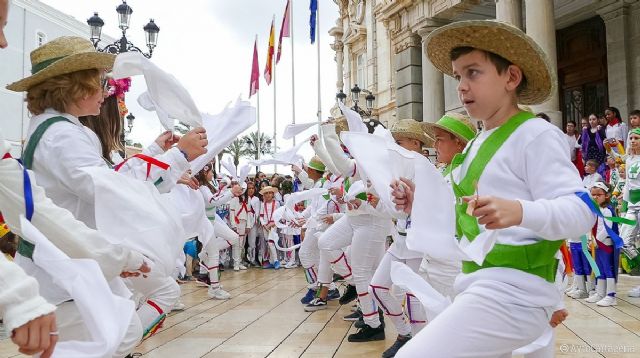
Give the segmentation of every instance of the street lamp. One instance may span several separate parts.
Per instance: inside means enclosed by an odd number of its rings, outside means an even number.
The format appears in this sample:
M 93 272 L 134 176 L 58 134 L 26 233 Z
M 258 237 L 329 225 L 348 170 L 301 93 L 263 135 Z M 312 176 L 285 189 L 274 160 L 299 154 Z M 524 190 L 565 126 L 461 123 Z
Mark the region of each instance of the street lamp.
M 119 40 L 100 49 L 97 44 L 101 41 L 101 30 L 104 25 L 104 21 L 99 17 L 96 11 L 93 16 L 86 21 L 90 28 L 90 38 L 95 48 L 100 52 L 104 52 L 113 54 L 117 54 L 132 51 L 142 53 L 146 58 L 151 58 L 153 51 L 157 45 L 158 35 L 160 30 L 152 18 L 143 28 L 145 35 L 146 44 L 149 49 L 149 53 L 145 53 L 139 48 L 131 43 L 126 37 L 126 32 L 129 28 L 131 15 L 133 11 L 131 7 L 124 1 L 116 8 L 119 23 L 118 26 L 122 32 L 122 36 Z
M 351 94 L 351 99 L 354 105 L 350 108 L 360 114 L 363 118 L 367 118 L 371 116 L 374 104 L 375 98 L 372 92 L 366 89 L 360 89 L 356 83 L 353 88 L 350 90 Z M 339 103 L 345 104 L 347 96 L 342 89 L 336 94 L 336 102 Z M 360 93 L 367 93 L 367 96 L 365 98 L 365 104 L 366 108 L 364 109 L 358 106 L 360 99 Z
M 129 113 L 126 118 L 127 120 L 127 126 L 129 130 L 128 133 L 131 133 L 134 123 L 135 117 L 132 113 Z

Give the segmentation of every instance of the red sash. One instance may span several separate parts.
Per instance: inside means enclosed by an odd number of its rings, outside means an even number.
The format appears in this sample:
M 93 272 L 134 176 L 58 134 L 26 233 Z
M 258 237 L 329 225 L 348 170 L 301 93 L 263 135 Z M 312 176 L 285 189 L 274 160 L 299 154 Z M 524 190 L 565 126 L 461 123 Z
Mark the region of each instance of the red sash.
M 152 157 L 142 154 L 135 154 L 117 165 L 114 168 L 115 171 L 119 171 L 122 166 L 129 160 L 133 158 L 137 158 L 146 162 L 147 166 L 146 179 L 149 179 L 150 172 L 152 165 L 158 166 L 160 169 L 166 170 L 171 166 L 167 164 Z

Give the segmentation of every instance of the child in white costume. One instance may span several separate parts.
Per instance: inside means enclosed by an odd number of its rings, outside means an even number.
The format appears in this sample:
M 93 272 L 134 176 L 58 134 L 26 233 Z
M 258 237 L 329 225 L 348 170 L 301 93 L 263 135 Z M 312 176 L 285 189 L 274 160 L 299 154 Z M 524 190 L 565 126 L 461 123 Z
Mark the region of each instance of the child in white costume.
M 260 200 L 256 194 L 257 192 L 255 184 L 251 182 L 247 184 L 247 199 L 249 212 L 250 212 L 247 227 L 248 230 L 247 235 L 247 249 L 246 258 L 249 264 L 253 265 L 255 267 L 260 266 L 256 259 L 257 250 L 256 252 L 259 227 L 259 222 L 258 217 L 260 210 Z M 250 221 L 254 224 L 249 225 Z
M 423 254 L 406 248 L 406 241 L 407 215 L 401 215 L 396 221 L 396 231 L 393 236 L 394 240 L 382 259 L 371 280 L 370 291 L 386 316 L 390 319 L 398 333 L 398 337 L 393 345 L 382 354 L 382 358 L 389 358 L 395 356 L 396 352 L 412 337 L 412 331 L 416 333 L 426 325 L 426 316 L 422 305 L 411 293 L 405 292 L 406 304 L 404 309 L 398 299 L 391 294 L 392 285 L 391 272 L 391 262 L 402 262 L 417 273 L 422 261 Z M 421 154 L 423 146 L 432 147 L 433 140 L 426 135 L 419 122 L 411 119 L 404 119 L 393 124 L 390 131 L 397 144 L 405 149 Z M 405 165 L 413 167 L 413 162 L 407 159 Z
M 577 172 L 571 163 L 564 134 L 552 125 L 518 109 L 518 103 L 533 104 L 543 102 L 553 90 L 553 74 L 544 53 L 536 43 L 515 27 L 494 21 L 461 21 L 439 28 L 432 32 L 425 43 L 428 55 L 435 67 L 457 79 L 459 97 L 470 116 L 483 121 L 484 129 L 452 163 L 461 170 L 454 174 L 452 183 L 456 198 L 456 219 L 458 232 L 471 242 L 483 230 L 495 230 L 496 243 L 480 265 L 473 261 L 463 261 L 463 273 L 456 279 L 455 288 L 458 294 L 452 304 L 441 313 L 399 351 L 396 357 L 510 357 L 513 351 L 538 339 L 549 327 L 549 318 L 561 300 L 560 292 L 554 285 L 557 266 L 557 253 L 563 238 L 577 236 L 589 230 L 595 220 L 590 208 L 575 193 L 584 191 Z M 555 169 L 551 176 L 543 174 L 550 165 Z M 427 218 L 412 218 L 413 222 Z
M 265 251 L 262 257 L 268 256 L 268 265 L 266 260 L 263 264 L 263 268 L 269 268 L 280 269 L 280 263 L 278 259 L 275 240 L 277 240 L 277 234 L 275 238 L 270 234 L 272 230 L 276 230 L 275 226 L 274 215 L 275 211 L 280 205 L 274 198 L 275 193 L 279 191 L 275 188 L 270 186 L 266 186 L 259 192 L 263 197 L 260 207 L 260 211 L 258 216 L 262 232 L 262 236 L 265 243 Z
M 366 185 L 361 182 L 353 182 L 347 190 L 349 211 L 320 236 L 318 245 L 321 251 L 321 263 L 323 255 L 328 255 L 351 244 L 351 264 L 354 282 L 363 316 L 364 326 L 356 333 L 349 335 L 348 340 L 352 342 L 364 342 L 384 339 L 384 327 L 381 323 L 377 309 L 372 296 L 369 292 L 369 286 L 374 273 L 385 251 L 386 238 L 392 228 L 391 218 L 376 204 L 370 203 Z M 356 162 L 352 159 L 345 157 L 333 123 L 322 126 L 324 141 L 328 152 L 340 175 L 359 178 Z M 314 306 L 326 306 L 326 302 L 320 297 L 307 306 L 313 310 Z M 317 280 L 321 283 L 327 283 L 331 278 L 321 274 Z
M 625 171 L 626 177 L 625 186 L 623 192 L 623 200 L 629 204 L 625 215 L 625 219 L 636 220 L 640 219 L 640 128 L 634 128 L 629 133 L 629 149 L 625 159 Z M 637 254 L 637 242 L 635 242 L 638 231 L 640 227 L 637 223 L 635 226 L 623 224 L 620 229 L 620 235 L 624 241 L 625 247 L 622 249 L 630 253 Z M 636 286 L 627 294 L 631 297 L 640 297 L 640 286 Z
M 241 261 L 247 255 L 243 255 L 243 251 L 245 246 L 247 236 L 255 224 L 255 218 L 256 220 L 255 212 L 252 207 L 250 199 L 247 193 L 250 190 L 255 192 L 255 187 L 252 185 L 245 190 L 245 191 L 242 195 L 233 198 L 230 203 L 230 221 L 231 227 L 239 236 L 239 243 L 240 255 L 238 264 L 234 263 L 234 270 L 243 270 L 247 268 Z

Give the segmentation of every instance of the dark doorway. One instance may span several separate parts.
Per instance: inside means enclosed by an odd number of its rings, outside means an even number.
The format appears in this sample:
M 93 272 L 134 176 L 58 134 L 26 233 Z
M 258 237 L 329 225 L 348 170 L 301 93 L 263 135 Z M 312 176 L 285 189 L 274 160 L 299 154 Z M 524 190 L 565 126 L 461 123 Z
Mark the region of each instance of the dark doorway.
M 573 120 L 579 123 L 581 118 L 592 113 L 601 114 L 608 104 L 606 41 L 605 26 L 603 20 L 597 16 L 563 29 L 557 31 L 558 74 L 561 108 L 563 115 L 563 125 L 569 120 Z

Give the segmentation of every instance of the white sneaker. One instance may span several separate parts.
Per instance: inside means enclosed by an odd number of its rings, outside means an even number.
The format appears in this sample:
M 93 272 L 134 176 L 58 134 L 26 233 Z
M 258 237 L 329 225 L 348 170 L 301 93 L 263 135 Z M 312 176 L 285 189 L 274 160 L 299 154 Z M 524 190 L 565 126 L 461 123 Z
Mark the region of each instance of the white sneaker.
M 182 311 L 184 310 L 186 306 L 180 301 L 179 301 L 175 303 L 172 309 L 172 311 Z
M 568 296 L 572 298 L 575 299 L 583 299 L 589 297 L 587 293 L 584 291 L 580 289 L 573 291 L 571 295 Z
M 611 296 L 607 295 L 596 303 L 599 306 L 604 307 L 613 306 L 617 305 L 617 300 L 615 296 Z
M 247 267 L 241 264 L 236 264 L 238 265 L 234 265 L 234 271 L 247 270 Z
M 639 286 L 632 289 L 628 292 L 628 296 L 631 297 L 640 297 L 640 286 Z
M 209 297 L 213 299 L 224 300 L 231 298 L 231 295 L 220 287 L 216 288 L 210 287 L 207 293 Z
M 570 288 L 569 290 L 565 291 L 565 294 L 569 297 L 570 297 L 575 293 L 577 293 L 575 292 L 580 290 L 577 288 Z
M 596 293 L 592 295 L 588 297 L 590 298 L 585 299 L 585 302 L 590 303 L 596 303 L 604 298 L 604 297 Z

